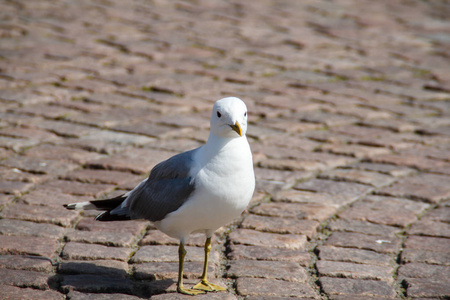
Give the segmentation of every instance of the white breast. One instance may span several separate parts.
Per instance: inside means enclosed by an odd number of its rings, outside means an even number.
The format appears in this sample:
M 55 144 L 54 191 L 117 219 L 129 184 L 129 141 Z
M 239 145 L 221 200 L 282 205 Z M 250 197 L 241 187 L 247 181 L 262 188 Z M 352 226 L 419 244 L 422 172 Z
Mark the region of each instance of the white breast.
M 167 215 L 165 219 L 160 222 L 159 229 L 169 235 L 176 238 L 183 239 L 192 232 L 201 231 L 211 234 L 216 230 L 239 216 L 247 206 L 253 194 L 255 183 L 251 153 L 247 142 L 244 138 L 228 145 L 212 157 L 207 157 L 208 153 L 200 151 L 197 153 L 200 157 L 195 160 L 201 163 L 192 171 L 195 172 L 195 190 L 189 199 L 178 210 Z

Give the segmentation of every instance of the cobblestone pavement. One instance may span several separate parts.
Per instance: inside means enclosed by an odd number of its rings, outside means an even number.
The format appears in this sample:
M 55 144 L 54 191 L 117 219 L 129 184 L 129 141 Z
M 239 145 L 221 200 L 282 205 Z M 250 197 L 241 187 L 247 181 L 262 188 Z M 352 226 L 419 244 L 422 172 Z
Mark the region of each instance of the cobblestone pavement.
M 177 241 L 166 237 L 145 221 L 94 223 L 94 213 L 66 211 L 61 204 L 118 194 L 135 186 L 158 161 L 202 144 L 208 136 L 210 110 L 214 101 L 228 95 L 241 97 L 249 107 L 251 122 L 248 133 L 254 155 L 257 188 L 251 205 L 241 219 L 216 235 L 210 274 L 229 287 L 229 292 L 203 295 L 199 299 L 283 299 L 289 297 L 307 299 L 433 299 L 450 297 L 450 5 L 448 1 L 393 0 L 271 1 L 53 0 L 0 0 L 0 298 L 7 299 L 176 299 L 190 298 L 174 293 L 177 268 Z M 201 273 L 203 236 L 194 236 L 189 242 L 186 269 L 188 283 L 193 283 Z

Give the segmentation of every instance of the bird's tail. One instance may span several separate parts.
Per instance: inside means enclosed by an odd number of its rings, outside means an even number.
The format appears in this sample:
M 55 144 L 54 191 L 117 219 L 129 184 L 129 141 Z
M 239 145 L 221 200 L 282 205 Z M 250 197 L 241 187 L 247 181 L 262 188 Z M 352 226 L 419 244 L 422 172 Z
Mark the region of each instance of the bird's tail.
M 120 207 L 122 203 L 127 197 L 125 194 L 120 196 L 108 199 L 100 200 L 95 200 L 83 202 L 66 204 L 62 205 L 66 208 L 70 210 L 106 210 L 99 214 L 96 218 L 97 221 L 109 221 L 126 220 L 130 220 L 129 214 L 125 213 L 120 213 L 121 211 Z M 109 213 L 113 210 L 115 211 L 113 214 Z

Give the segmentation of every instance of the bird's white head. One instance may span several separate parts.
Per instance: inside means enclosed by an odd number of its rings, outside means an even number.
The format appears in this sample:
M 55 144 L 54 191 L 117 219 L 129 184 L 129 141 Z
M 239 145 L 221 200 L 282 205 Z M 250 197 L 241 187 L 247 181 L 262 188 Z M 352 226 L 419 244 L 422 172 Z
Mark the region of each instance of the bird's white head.
M 245 104 L 241 99 L 234 97 L 228 97 L 220 100 L 216 101 L 213 107 L 210 123 L 212 133 L 217 136 L 231 138 L 245 136 L 247 129 L 247 108 Z

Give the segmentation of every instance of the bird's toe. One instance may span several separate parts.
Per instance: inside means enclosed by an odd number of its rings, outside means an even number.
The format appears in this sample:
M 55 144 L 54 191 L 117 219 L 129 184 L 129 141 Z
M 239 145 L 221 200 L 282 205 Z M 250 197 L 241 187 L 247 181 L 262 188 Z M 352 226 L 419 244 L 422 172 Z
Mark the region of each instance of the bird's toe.
M 193 295 L 204 294 L 205 292 L 204 290 L 194 289 L 190 289 L 182 287 L 179 286 L 177 289 L 178 292 L 182 294 L 189 295 Z
M 207 281 L 200 281 L 198 284 L 193 287 L 193 289 L 198 290 L 211 292 L 216 291 L 224 291 L 228 290 L 224 287 L 214 284 L 211 283 Z

